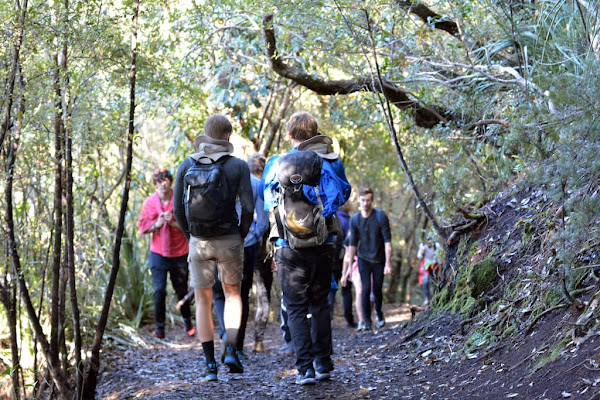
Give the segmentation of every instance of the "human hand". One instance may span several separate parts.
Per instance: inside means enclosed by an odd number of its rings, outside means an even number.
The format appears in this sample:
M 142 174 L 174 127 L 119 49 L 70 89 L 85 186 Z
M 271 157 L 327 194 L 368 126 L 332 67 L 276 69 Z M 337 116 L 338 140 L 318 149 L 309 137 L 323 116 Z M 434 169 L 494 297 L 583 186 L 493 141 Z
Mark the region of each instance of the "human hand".
M 166 220 L 165 218 L 165 214 L 164 212 L 160 214 L 154 224 L 155 228 L 155 229 L 159 229 L 164 224 Z
M 384 274 L 387 275 L 391 275 L 392 273 L 392 269 L 390 264 L 386 264 L 384 267 Z
M 347 283 L 347 278 L 346 274 L 343 274 L 343 275 L 340 280 L 340 283 L 342 287 L 346 287 Z

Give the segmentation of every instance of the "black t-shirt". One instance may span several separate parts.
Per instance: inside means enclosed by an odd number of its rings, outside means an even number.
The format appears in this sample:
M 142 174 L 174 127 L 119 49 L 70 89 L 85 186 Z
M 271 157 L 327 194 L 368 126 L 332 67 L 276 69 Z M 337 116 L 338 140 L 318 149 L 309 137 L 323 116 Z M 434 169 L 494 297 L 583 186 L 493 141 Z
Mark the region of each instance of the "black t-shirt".
M 384 243 L 391 243 L 391 234 L 388 216 L 382 211 L 377 209 L 373 209 L 370 215 L 365 219 L 359 211 L 353 215 L 350 222 L 349 237 L 349 245 L 357 247 L 357 256 L 370 262 L 385 262 L 385 250 Z

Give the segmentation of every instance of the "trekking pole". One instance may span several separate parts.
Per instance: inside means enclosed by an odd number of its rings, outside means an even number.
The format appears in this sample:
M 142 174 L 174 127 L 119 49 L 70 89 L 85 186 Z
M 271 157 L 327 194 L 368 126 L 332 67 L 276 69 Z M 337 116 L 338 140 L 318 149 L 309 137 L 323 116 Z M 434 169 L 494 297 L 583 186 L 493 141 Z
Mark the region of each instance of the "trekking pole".
M 177 311 L 180 311 L 181 307 L 184 305 L 192 299 L 194 295 L 194 290 L 190 290 L 180 301 L 179 300 L 175 307 Z

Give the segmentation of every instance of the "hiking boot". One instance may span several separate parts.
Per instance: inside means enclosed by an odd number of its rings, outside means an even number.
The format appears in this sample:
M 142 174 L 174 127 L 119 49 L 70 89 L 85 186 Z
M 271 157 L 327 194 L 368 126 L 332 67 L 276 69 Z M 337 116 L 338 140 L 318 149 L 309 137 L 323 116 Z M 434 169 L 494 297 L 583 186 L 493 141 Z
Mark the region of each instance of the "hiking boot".
M 253 347 L 253 352 L 258 353 L 262 353 L 266 352 L 266 349 L 262 341 L 255 341 Z
M 291 342 L 286 342 L 283 346 L 282 345 L 278 351 L 278 353 L 281 355 L 293 355 L 295 352 L 293 347 L 293 343 L 290 341 Z
M 331 376 L 331 372 L 330 369 L 324 366 L 320 365 L 319 365 L 315 367 L 316 379 L 318 381 L 329 380 Z
M 301 385 L 312 385 L 316 384 L 315 373 L 315 372 L 313 368 L 308 368 L 304 374 L 298 374 L 296 380 L 296 384 Z
M 217 381 L 218 379 L 218 371 L 216 363 L 205 363 L 205 373 L 203 377 L 201 377 L 202 382 L 203 381 Z
M 196 328 L 191 319 L 191 318 L 184 320 L 186 334 L 190 337 L 191 337 L 195 336 L 196 330 Z
M 376 320 L 378 321 L 376 325 L 378 329 L 382 328 L 384 327 L 386 323 L 384 318 Z
M 243 373 L 244 370 L 243 365 L 239 358 L 238 354 L 233 345 L 227 344 L 225 350 L 222 357 L 223 363 L 229 367 L 229 373 Z
M 365 324 L 363 327 L 363 331 L 367 332 L 368 331 L 372 331 L 372 327 L 369 323 L 369 325 Z
M 236 354 L 237 354 L 239 360 L 243 363 L 248 358 L 243 350 L 236 350 Z
M 346 327 L 352 329 L 357 328 L 357 324 L 353 321 L 347 321 L 346 323 Z
M 152 336 L 159 339 L 164 339 L 165 337 L 165 335 L 164 330 L 156 329 L 155 331 L 151 333 L 151 337 Z

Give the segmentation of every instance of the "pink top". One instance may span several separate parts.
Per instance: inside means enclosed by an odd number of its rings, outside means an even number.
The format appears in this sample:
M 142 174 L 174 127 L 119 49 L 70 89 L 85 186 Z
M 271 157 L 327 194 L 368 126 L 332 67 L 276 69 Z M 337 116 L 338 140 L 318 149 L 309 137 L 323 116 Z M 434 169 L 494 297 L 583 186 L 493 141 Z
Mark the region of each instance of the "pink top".
M 188 240 L 180 229 L 169 225 L 165 222 L 157 231 L 152 233 L 152 238 L 150 246 L 150 250 L 164 257 L 179 257 L 188 254 Z M 157 192 L 146 199 L 142 207 L 139 223 L 140 236 L 152 226 L 162 212 L 173 211 L 173 194 L 167 205 L 163 205 Z

